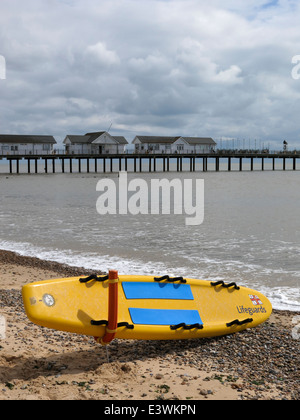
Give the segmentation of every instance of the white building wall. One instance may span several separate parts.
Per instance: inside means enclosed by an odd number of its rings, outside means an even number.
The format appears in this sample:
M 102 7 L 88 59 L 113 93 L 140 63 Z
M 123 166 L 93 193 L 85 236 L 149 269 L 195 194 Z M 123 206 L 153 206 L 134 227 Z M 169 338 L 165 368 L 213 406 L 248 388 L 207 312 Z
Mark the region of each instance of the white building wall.
M 162 154 L 185 154 L 206 153 L 210 153 L 214 148 L 212 145 L 206 144 L 191 145 L 183 140 L 179 140 L 172 144 L 151 144 L 145 143 L 139 145 L 138 153 Z
M 53 145 L 51 144 L 28 144 L 6 143 L 1 143 L 0 146 L 0 155 L 4 156 L 13 155 L 36 155 L 51 154 L 53 150 Z
M 110 140 L 106 139 L 106 144 L 104 138 L 102 143 L 99 139 L 90 144 L 86 143 L 71 143 L 68 137 L 65 141 L 66 151 L 69 154 L 80 154 L 99 155 L 124 153 L 125 149 L 125 145 L 121 145 L 114 140 Z

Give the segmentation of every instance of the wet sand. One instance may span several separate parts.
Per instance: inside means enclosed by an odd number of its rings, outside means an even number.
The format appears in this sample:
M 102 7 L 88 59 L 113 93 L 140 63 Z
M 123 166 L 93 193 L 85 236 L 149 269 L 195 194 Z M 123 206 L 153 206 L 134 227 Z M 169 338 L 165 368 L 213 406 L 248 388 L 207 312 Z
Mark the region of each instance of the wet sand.
M 92 399 L 112 401 L 121 400 L 182 400 L 186 401 L 201 400 L 299 399 L 299 368 L 300 364 L 298 331 L 294 327 L 300 323 L 299 313 L 284 311 L 275 311 L 269 321 L 256 329 L 247 330 L 241 333 L 224 337 L 191 341 L 170 342 L 130 341 L 115 340 L 109 347 L 109 362 L 104 348 L 96 344 L 92 338 L 50 330 L 36 326 L 27 319 L 22 305 L 21 290 L 23 285 L 35 281 L 64 277 L 89 275 L 92 271 L 28 257 L 23 257 L 7 251 L 0 251 L 0 315 L 6 319 L 7 330 L 5 339 L 0 337 L 0 400 L 61 400 L 65 399 L 80 400 Z

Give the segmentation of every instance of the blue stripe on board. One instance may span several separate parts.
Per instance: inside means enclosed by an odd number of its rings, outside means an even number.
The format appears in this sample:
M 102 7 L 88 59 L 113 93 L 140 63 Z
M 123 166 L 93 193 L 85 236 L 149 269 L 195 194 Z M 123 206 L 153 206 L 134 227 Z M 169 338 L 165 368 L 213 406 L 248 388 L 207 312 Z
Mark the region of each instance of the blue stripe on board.
M 179 300 L 194 300 L 190 285 L 163 283 L 130 282 L 123 282 L 122 284 L 125 295 L 127 299 L 156 299 Z
M 177 325 L 181 323 L 186 323 L 187 325 L 198 324 L 196 323 L 204 325 L 198 311 L 194 310 L 169 310 L 151 309 L 129 308 L 130 313 L 133 324 L 144 325 L 157 325 L 161 326 L 168 325 Z

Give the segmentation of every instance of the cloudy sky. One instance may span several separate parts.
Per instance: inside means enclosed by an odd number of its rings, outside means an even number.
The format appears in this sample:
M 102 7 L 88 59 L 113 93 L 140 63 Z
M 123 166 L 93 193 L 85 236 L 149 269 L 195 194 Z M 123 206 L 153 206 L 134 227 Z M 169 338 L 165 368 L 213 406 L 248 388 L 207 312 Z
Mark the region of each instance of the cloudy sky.
M 239 140 L 239 146 L 253 144 L 280 148 L 285 138 L 291 146 L 300 148 L 300 80 L 291 75 L 298 76 L 297 61 L 292 65 L 292 58 L 300 54 L 300 4 L 298 0 L 116 0 L 0 0 L 0 67 L 0 129 L 1 134 L 52 134 L 60 143 L 67 134 L 82 134 L 92 131 L 108 130 L 112 123 L 111 134 L 126 136 L 130 143 L 136 134 L 199 136 L 210 136 L 219 141 L 234 138 Z M 4 60 L 6 64 L 6 79 L 2 79 Z

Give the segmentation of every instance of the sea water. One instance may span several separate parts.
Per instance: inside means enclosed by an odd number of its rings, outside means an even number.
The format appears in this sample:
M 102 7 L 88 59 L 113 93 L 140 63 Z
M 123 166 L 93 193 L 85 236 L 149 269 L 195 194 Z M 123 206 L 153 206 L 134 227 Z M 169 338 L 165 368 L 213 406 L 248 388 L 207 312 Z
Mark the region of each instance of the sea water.
M 204 279 L 211 281 L 222 280 L 253 288 L 265 294 L 276 309 L 300 310 L 300 224 L 299 213 L 300 203 L 299 172 L 291 171 L 248 171 L 242 172 L 230 172 L 162 173 L 128 173 L 128 179 L 144 178 L 149 183 L 153 178 L 164 179 L 204 179 L 205 189 L 205 209 L 204 222 L 198 226 L 186 226 L 185 215 L 150 215 L 99 215 L 95 206 L 100 193 L 96 191 L 97 182 L 105 177 L 118 181 L 118 174 L 42 174 L 0 175 L 0 248 L 17 252 L 23 255 L 32 256 L 98 271 L 106 271 L 110 268 L 119 270 L 120 274 L 170 275 Z

